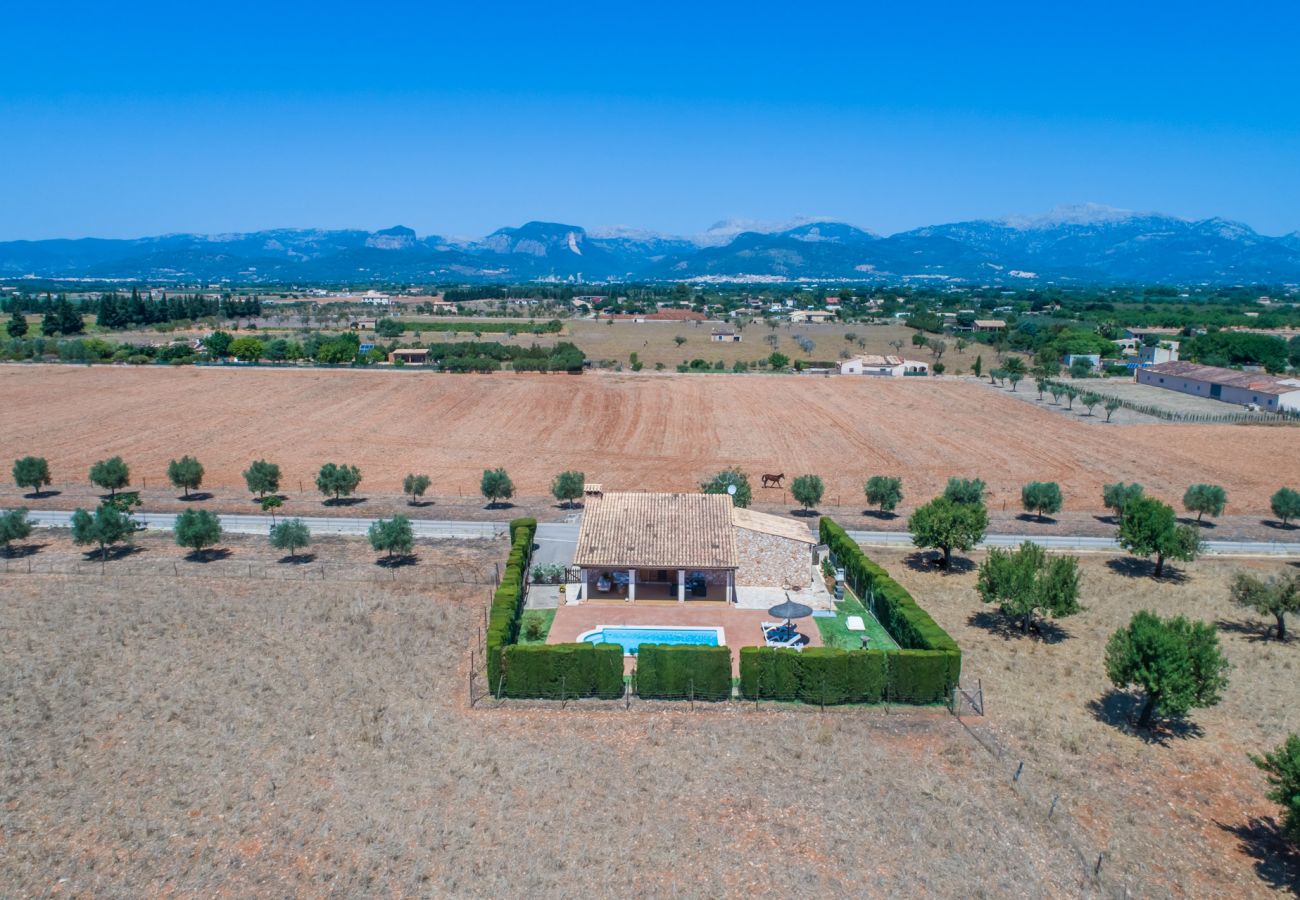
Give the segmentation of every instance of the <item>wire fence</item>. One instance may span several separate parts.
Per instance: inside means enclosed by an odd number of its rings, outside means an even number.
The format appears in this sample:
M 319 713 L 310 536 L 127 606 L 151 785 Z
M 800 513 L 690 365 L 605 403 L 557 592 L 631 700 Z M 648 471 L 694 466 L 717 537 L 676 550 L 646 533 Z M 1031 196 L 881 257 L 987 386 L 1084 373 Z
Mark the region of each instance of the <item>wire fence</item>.
M 1235 413 L 1187 413 L 1170 410 L 1156 405 L 1140 403 L 1100 391 L 1047 379 L 1046 392 L 1057 398 L 1067 395 L 1070 390 L 1077 392 L 1076 400 L 1090 394 L 1100 399 L 1096 406 L 1112 402 L 1127 410 L 1166 421 L 1187 424 L 1245 424 L 1270 426 L 1281 425 L 1300 425 L 1300 412 L 1285 410 L 1274 412 L 1262 412 L 1246 411 Z
M 496 576 L 489 570 L 413 564 L 401 561 L 394 565 L 354 563 L 318 562 L 304 556 L 279 562 L 241 562 L 213 556 L 209 561 L 173 560 L 136 560 L 129 557 L 104 560 L 75 561 L 5 556 L 0 553 L 0 573 L 50 576 L 95 577 L 153 577 L 207 579 L 224 577 L 287 581 L 375 582 L 377 576 L 388 580 L 432 586 L 449 585 L 492 585 Z

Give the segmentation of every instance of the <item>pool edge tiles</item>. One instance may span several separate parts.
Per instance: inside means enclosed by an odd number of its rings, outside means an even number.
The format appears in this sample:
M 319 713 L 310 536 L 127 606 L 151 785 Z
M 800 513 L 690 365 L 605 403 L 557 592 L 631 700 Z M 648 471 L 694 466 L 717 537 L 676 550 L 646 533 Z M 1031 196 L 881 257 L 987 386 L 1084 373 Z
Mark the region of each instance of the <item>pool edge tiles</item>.
M 639 645 L 652 643 L 685 646 L 726 646 L 724 627 L 718 626 L 650 626 L 618 625 L 600 625 L 579 635 L 576 641 L 594 643 L 616 643 L 623 647 L 625 656 L 636 656 Z M 659 632 L 662 638 L 687 632 L 713 636 L 714 640 L 711 644 L 707 639 L 699 641 L 692 641 L 655 639 L 654 632 Z M 606 636 L 606 632 L 633 632 L 639 636 L 633 641 L 628 639 L 626 634 L 622 640 Z M 592 639 L 600 636 L 599 640 Z

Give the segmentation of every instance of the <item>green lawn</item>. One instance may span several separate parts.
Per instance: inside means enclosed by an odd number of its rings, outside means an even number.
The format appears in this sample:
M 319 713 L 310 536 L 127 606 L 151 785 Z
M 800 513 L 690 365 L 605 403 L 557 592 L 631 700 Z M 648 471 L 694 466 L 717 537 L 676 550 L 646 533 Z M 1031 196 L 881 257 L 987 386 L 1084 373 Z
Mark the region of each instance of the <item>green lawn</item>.
M 551 608 L 549 609 L 526 609 L 521 616 L 518 644 L 538 644 L 545 643 L 557 609 Z M 535 639 L 530 639 L 529 634 L 531 622 L 536 622 L 540 630 L 540 636 Z
M 815 617 L 824 646 L 847 650 L 861 649 L 861 636 L 865 633 L 848 630 L 846 622 L 848 616 L 857 615 L 863 617 L 870 648 L 891 650 L 898 649 L 898 645 L 879 622 L 861 603 L 846 586 L 843 600 L 836 603 L 837 613 L 835 617 Z

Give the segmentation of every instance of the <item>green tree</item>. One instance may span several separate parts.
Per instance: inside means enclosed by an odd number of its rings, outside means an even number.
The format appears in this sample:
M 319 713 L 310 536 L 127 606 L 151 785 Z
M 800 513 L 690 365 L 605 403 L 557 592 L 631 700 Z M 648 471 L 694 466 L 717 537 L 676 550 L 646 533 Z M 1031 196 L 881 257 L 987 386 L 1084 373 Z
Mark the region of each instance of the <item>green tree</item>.
M 109 547 L 127 540 L 139 528 L 128 512 L 112 502 L 104 502 L 92 513 L 82 508 L 74 510 L 71 521 L 71 530 L 74 543 L 81 545 L 98 544 L 101 559 L 106 559 Z
M 824 485 L 822 479 L 817 475 L 808 474 L 795 477 L 792 482 L 790 490 L 793 497 L 798 502 L 806 509 L 812 509 L 821 501 L 824 491 Z
M 982 355 L 978 354 L 972 366 L 972 372 L 976 378 L 982 377 L 983 368 Z
M 297 549 L 309 546 L 311 538 L 308 526 L 300 518 L 289 518 L 281 521 L 270 529 L 270 543 L 275 549 L 288 551 L 291 558 L 297 559 Z
M 1035 382 L 1035 386 L 1038 393 L 1038 400 L 1042 402 L 1045 391 L 1047 391 L 1049 387 L 1049 383 L 1046 377 L 1038 377 Z
M 480 484 L 481 493 L 489 502 L 489 507 L 495 507 L 499 501 L 510 499 L 514 493 L 514 485 L 504 468 L 484 469 Z
M 211 511 L 191 508 L 181 513 L 175 521 L 174 536 L 177 545 L 191 548 L 196 556 L 206 548 L 214 546 L 220 542 L 222 532 L 218 516 Z
M 1071 364 L 1069 368 L 1069 373 L 1072 378 L 1077 379 L 1086 379 L 1092 374 L 1092 365 L 1088 360 L 1082 359 L 1076 359 Z
M 184 499 L 189 500 L 189 491 L 198 489 L 201 485 L 204 475 L 204 467 L 196 458 L 186 455 L 179 459 L 174 459 L 169 462 L 167 473 L 170 483 L 175 487 L 184 491 Z
M 1013 356 L 1006 359 L 1002 367 L 1005 373 L 1006 379 L 1010 381 L 1014 392 L 1019 381 L 1023 379 L 1027 372 L 1027 368 L 1024 360 L 1021 357 Z
M 13 541 L 23 540 L 30 536 L 34 525 L 28 517 L 28 512 L 26 508 L 15 508 L 0 513 L 0 544 L 6 557 L 10 554 L 10 546 Z
M 1195 526 L 1179 525 L 1173 508 L 1151 497 L 1140 497 L 1128 504 L 1118 532 L 1118 543 L 1135 555 L 1143 557 L 1156 556 L 1154 577 L 1162 577 L 1166 559 L 1187 561 L 1194 560 L 1200 551 L 1200 539 Z
M 279 496 L 274 494 L 265 496 L 260 499 L 260 508 L 265 513 L 269 512 L 272 518 L 273 525 L 275 523 L 275 512 L 283 506 L 283 502 Z
M 866 498 L 870 504 L 878 506 L 882 512 L 892 513 L 903 498 L 901 477 L 878 475 L 869 477 L 864 486 Z
M 44 457 L 26 456 L 14 462 L 12 473 L 15 483 L 21 488 L 30 488 L 33 495 L 39 495 L 43 487 L 52 483 L 48 463 Z
M 1067 409 L 1072 410 L 1074 400 L 1080 397 L 1081 393 L 1078 389 L 1072 386 L 1066 386 L 1064 389 L 1064 393 L 1067 399 Z
M 1300 613 L 1300 573 L 1288 571 L 1268 578 L 1262 578 L 1246 572 L 1237 572 L 1231 583 L 1230 595 L 1233 602 L 1239 606 L 1250 609 L 1260 614 L 1274 616 L 1276 623 L 1276 636 L 1279 641 L 1286 641 L 1286 615 Z
M 982 478 L 966 479 L 954 477 L 950 477 L 945 488 L 943 497 L 955 503 L 964 504 L 982 504 L 986 486 Z
M 552 481 L 551 490 L 553 496 L 567 507 L 571 508 L 574 502 L 582 496 L 585 483 L 585 476 L 583 472 L 572 470 L 566 470 L 556 475 Z
M 908 520 L 908 528 L 911 533 L 914 545 L 921 548 L 937 548 L 943 551 L 943 567 L 950 567 L 952 550 L 968 552 L 983 538 L 988 526 L 987 512 L 982 504 L 958 503 L 942 495 L 916 509 Z
M 222 331 L 215 331 L 203 340 L 204 345 L 212 358 L 219 359 L 228 356 L 234 339 L 229 333 Z
M 1108 424 L 1111 420 L 1113 413 L 1121 407 L 1121 401 L 1116 398 L 1112 397 L 1107 399 L 1104 404 L 1104 407 L 1106 414 L 1105 420 Z
M 236 339 L 231 342 L 228 349 L 229 354 L 241 361 L 248 362 L 258 362 L 265 354 L 265 347 L 259 339 L 249 336 L 245 336 Z
M 1206 484 L 1194 484 L 1189 487 L 1185 493 L 1183 499 L 1184 506 L 1188 511 L 1197 513 L 1197 522 L 1200 523 L 1203 515 L 1208 513 L 1213 516 L 1221 515 L 1226 505 L 1226 491 L 1222 486 Z
M 28 333 L 29 327 L 26 317 L 21 311 L 18 305 L 15 305 L 9 321 L 6 325 L 7 332 L 11 338 L 18 339 L 23 337 Z
M 1279 747 L 1261 757 L 1251 755 L 1250 760 L 1267 775 L 1271 789 L 1267 795 L 1269 799 L 1283 806 L 1282 831 L 1293 843 L 1300 844 L 1300 735 L 1290 734 Z
M 1109 640 L 1105 654 L 1105 672 L 1116 687 L 1123 690 L 1135 685 L 1145 691 L 1145 700 L 1137 724 L 1144 729 L 1149 726 L 1155 713 L 1170 717 L 1182 717 L 1193 708 L 1208 707 L 1217 704 L 1227 683 L 1228 663 L 1221 654 L 1215 627 L 1202 622 L 1190 621 L 1182 616 L 1165 619 L 1150 611 L 1140 611 L 1134 615 L 1128 626 L 1115 632 Z
M 773 370 L 783 370 L 788 367 L 790 361 L 788 356 L 779 352 L 773 352 L 768 358 L 769 364 Z
M 1035 513 L 1041 522 L 1046 515 L 1055 514 L 1061 510 L 1063 502 L 1060 486 L 1054 482 L 1035 482 L 1028 483 L 1022 487 L 1022 506 L 1028 512 Z
M 323 465 L 318 474 L 315 482 L 319 491 L 327 497 L 331 496 L 336 501 L 344 495 L 351 495 L 357 488 L 361 480 L 360 470 L 355 466 L 344 464 L 336 464 L 331 462 Z
M 1084 392 L 1081 396 L 1081 401 L 1086 409 L 1089 416 L 1093 416 L 1093 411 L 1102 401 L 1101 396 L 1093 392 Z
M 748 477 L 739 467 L 731 467 L 718 473 L 708 480 L 701 483 L 701 491 L 706 494 L 729 494 L 728 488 L 734 485 L 736 489 L 732 497 L 733 505 L 742 508 L 748 508 L 752 502 L 752 491 Z
M 269 493 L 278 493 L 281 477 L 280 467 L 276 464 L 263 460 L 257 460 L 252 463 L 249 468 L 242 473 L 248 489 L 260 499 Z
M 379 552 L 386 552 L 390 560 L 395 553 L 408 554 L 413 550 L 413 533 L 410 520 L 406 516 L 398 515 L 390 519 L 379 519 L 371 525 L 368 531 L 368 539 L 373 549 Z
M 428 475 L 420 474 L 408 474 L 403 481 L 403 490 L 405 494 L 410 495 L 410 505 L 414 505 L 419 497 L 423 496 L 431 484 L 431 479 Z
M 1028 633 L 1036 613 L 1061 618 L 1080 612 L 1078 559 L 1070 556 L 1048 557 L 1041 546 L 1026 540 L 1017 551 L 990 548 L 987 558 L 978 568 L 977 589 L 983 603 L 999 603 L 1002 613 L 1019 624 L 1022 633 Z
M 1123 524 L 1126 510 L 1131 503 L 1143 496 L 1143 486 L 1138 483 L 1126 484 L 1122 482 L 1103 485 L 1103 503 L 1106 508 L 1114 511 L 1119 525 Z
M 676 335 L 673 339 L 675 344 L 680 347 L 687 342 L 687 338 L 680 335 Z
M 1300 491 L 1287 487 L 1282 487 L 1271 498 L 1270 503 L 1272 512 L 1280 519 L 1284 526 L 1288 526 L 1291 519 L 1300 517 Z
M 94 485 L 110 491 L 110 496 L 116 496 L 116 491 L 129 486 L 129 468 L 120 456 L 115 456 L 108 459 L 98 461 L 89 469 L 89 479 Z

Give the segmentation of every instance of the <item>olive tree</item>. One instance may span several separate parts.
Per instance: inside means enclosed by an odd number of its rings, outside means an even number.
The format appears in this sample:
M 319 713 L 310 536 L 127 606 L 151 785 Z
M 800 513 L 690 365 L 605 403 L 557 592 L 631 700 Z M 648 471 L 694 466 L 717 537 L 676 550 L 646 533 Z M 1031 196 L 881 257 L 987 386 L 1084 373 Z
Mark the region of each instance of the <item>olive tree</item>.
M 987 512 L 981 503 L 957 503 L 945 496 L 941 496 L 916 509 L 908 521 L 908 529 L 911 533 L 914 545 L 921 548 L 936 548 L 943 552 L 942 565 L 946 568 L 950 567 L 953 549 L 968 553 L 983 538 L 988 526 Z
M 1054 482 L 1035 482 L 1028 483 L 1022 487 L 1022 506 L 1028 512 L 1035 513 L 1041 522 L 1046 515 L 1058 513 L 1062 508 L 1063 502 L 1060 486 Z
M 808 474 L 795 477 L 791 484 L 791 493 L 794 498 L 805 510 L 814 508 L 822 499 L 824 492 L 824 484 L 819 475 Z
M 1105 653 L 1105 670 L 1112 683 L 1122 691 L 1136 685 L 1146 694 L 1137 723 L 1139 727 L 1148 728 L 1155 713 L 1179 719 L 1193 709 L 1217 705 L 1226 686 L 1229 665 L 1219 649 L 1217 631 L 1213 626 L 1178 616 L 1164 620 L 1152 611 L 1141 611 L 1133 615 L 1129 625 L 1115 632 L 1108 641 Z
M 32 534 L 33 524 L 28 515 L 27 508 L 16 508 L 0 513 L 0 545 L 3 549 L 5 557 L 9 555 L 12 542 L 26 539 Z
M 311 537 L 309 528 L 301 518 L 292 518 L 283 520 L 271 528 L 269 537 L 272 547 L 279 550 L 288 550 L 291 559 L 296 559 L 298 547 L 304 548 L 309 546 Z
M 409 504 L 414 505 L 417 501 L 417 499 L 423 496 L 431 484 L 431 479 L 429 475 L 411 473 L 407 475 L 403 480 L 403 492 L 411 497 Z
M 1284 526 L 1288 526 L 1291 519 L 1300 517 L 1300 491 L 1287 487 L 1282 487 L 1270 499 L 1271 510 L 1281 521 Z
M 174 459 L 169 462 L 167 471 L 168 479 L 173 486 L 184 491 L 184 499 L 189 499 L 189 491 L 198 489 L 201 485 L 204 475 L 204 467 L 196 458 L 187 455 L 178 459 Z
M 116 496 L 116 491 L 130 485 L 129 468 L 120 456 L 115 456 L 108 459 L 98 461 L 92 465 L 89 471 L 89 479 L 94 485 L 110 491 L 110 496 Z
M 220 542 L 222 532 L 218 516 L 211 511 L 191 508 L 184 511 L 177 517 L 174 528 L 174 538 L 177 545 L 191 548 L 196 555 Z
M 1283 806 L 1282 831 L 1293 843 L 1300 845 L 1300 735 L 1290 734 L 1282 744 L 1273 751 L 1260 756 L 1251 756 L 1251 761 L 1266 774 L 1271 788 L 1266 797 Z
M 408 554 L 412 551 L 414 538 L 410 520 L 406 516 L 399 515 L 391 518 L 378 520 L 371 525 L 368 531 L 368 539 L 373 549 L 380 552 L 387 551 L 387 558 L 392 559 L 395 553 Z
M 1140 557 L 1155 557 L 1154 577 L 1162 577 L 1166 559 L 1193 561 L 1200 552 L 1200 539 L 1196 527 L 1178 524 L 1173 508 L 1153 498 L 1140 497 L 1128 504 L 1124 520 L 1119 527 L 1117 539 L 1122 547 Z
M 570 509 L 574 502 L 582 496 L 585 484 L 585 473 L 574 470 L 567 470 L 557 474 L 554 478 L 551 487 L 551 492 L 556 499 Z
M 249 491 L 255 494 L 260 499 L 269 493 L 278 493 L 281 479 L 280 467 L 276 464 L 263 460 L 257 460 L 252 463 L 249 468 L 242 473 Z
M 14 461 L 12 472 L 15 483 L 22 488 L 30 488 L 31 495 L 39 495 L 43 487 L 52 483 L 48 463 L 44 457 L 27 456 Z
M 355 466 L 346 464 L 326 463 L 321 468 L 316 479 L 316 486 L 321 493 L 337 501 L 344 495 L 351 495 L 357 488 L 361 480 L 360 470 Z
M 869 477 L 864 486 L 865 495 L 869 503 L 879 507 L 881 512 L 892 513 L 903 498 L 901 477 L 878 475 Z
M 1126 509 L 1134 501 L 1143 496 L 1143 486 L 1138 483 L 1126 484 L 1122 482 L 1103 485 L 1103 503 L 1105 508 L 1115 511 L 1118 524 L 1123 524 Z
M 1183 497 L 1183 505 L 1188 511 L 1197 513 L 1197 522 L 1200 523 L 1204 514 L 1215 516 L 1221 515 L 1226 505 L 1226 491 L 1222 486 L 1206 484 L 1196 484 L 1189 486 Z
M 1016 550 L 991 549 L 978 571 L 977 590 L 984 603 L 999 603 L 1002 613 L 1018 623 L 1022 633 L 1029 633 L 1035 613 L 1060 618 L 1080 612 L 1078 558 L 1070 556 L 1048 557 L 1043 548 L 1027 540 Z
M 983 502 L 986 485 L 982 478 L 966 479 L 954 477 L 950 477 L 945 488 L 943 497 L 955 503 L 964 504 L 979 504 Z
M 81 545 L 98 545 L 101 559 L 106 559 L 109 547 L 127 540 L 139 528 L 127 511 L 117 504 L 106 502 L 101 504 L 93 513 L 81 508 L 74 510 L 71 520 L 71 530 L 74 543 Z
M 1286 641 L 1286 615 L 1300 613 L 1300 572 L 1289 571 L 1265 578 L 1244 572 L 1237 572 L 1231 583 L 1230 592 L 1231 600 L 1239 606 L 1250 609 L 1262 615 L 1270 615 L 1275 618 L 1277 640 Z
M 495 507 L 499 501 L 510 499 L 514 494 L 514 485 L 504 468 L 484 469 L 480 484 L 481 493 L 489 502 L 489 507 Z

